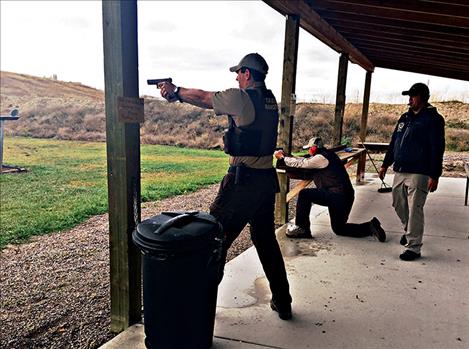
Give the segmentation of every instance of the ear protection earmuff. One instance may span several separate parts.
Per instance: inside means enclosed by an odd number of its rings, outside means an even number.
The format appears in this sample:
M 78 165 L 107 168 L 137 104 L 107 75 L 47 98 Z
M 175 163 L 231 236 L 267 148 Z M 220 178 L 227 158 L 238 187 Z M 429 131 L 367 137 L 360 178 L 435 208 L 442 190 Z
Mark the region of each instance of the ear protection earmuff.
M 308 153 L 312 156 L 317 152 L 317 148 L 319 148 L 315 145 L 313 146 L 308 149 Z

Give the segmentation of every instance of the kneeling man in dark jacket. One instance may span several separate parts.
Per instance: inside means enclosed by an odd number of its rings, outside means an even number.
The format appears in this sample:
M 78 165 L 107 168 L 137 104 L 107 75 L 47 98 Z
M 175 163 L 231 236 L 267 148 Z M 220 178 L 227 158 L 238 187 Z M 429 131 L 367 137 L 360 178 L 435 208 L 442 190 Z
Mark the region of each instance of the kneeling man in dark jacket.
M 304 148 L 308 149 L 309 157 L 295 157 L 285 156 L 282 150 L 276 151 L 274 154 L 278 161 L 278 166 L 285 166 L 297 168 L 310 169 L 316 188 L 306 188 L 300 191 L 297 202 L 295 225 L 289 224 L 285 235 L 292 238 L 311 238 L 309 214 L 313 203 L 328 207 L 332 229 L 335 234 L 344 236 L 357 237 L 375 236 L 381 242 L 386 241 L 386 235 L 378 220 L 375 216 L 371 221 L 359 224 L 347 223 L 348 218 L 351 211 L 354 199 L 354 190 L 347 172 L 336 153 L 325 148 L 320 138 L 312 138 Z

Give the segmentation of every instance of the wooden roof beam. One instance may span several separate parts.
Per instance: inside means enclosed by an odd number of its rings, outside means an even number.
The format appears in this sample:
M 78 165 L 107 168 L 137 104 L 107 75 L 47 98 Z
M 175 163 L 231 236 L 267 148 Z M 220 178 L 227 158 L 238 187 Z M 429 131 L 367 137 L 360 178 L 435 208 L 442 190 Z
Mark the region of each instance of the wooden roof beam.
M 371 45 L 361 46 L 361 48 L 372 60 L 381 55 L 399 55 L 408 57 L 409 59 L 414 58 L 423 58 L 429 63 L 435 61 L 441 63 L 458 64 L 464 66 L 469 66 L 469 57 L 464 57 L 464 58 L 445 55 L 432 53 L 428 52 L 421 52 L 421 55 L 417 56 L 415 55 L 407 49 L 398 48 L 390 49 L 384 48 L 381 46 Z M 430 62 L 428 57 L 432 57 L 431 58 Z
M 296 15 L 300 16 L 300 26 L 308 32 L 338 52 L 343 53 L 347 53 L 350 61 L 359 65 L 367 71 L 374 71 L 374 64 L 361 52 L 349 42 L 324 20 L 309 6 L 303 1 L 262 0 L 267 4 L 279 12 L 284 15 Z
M 430 52 L 441 53 L 451 55 L 461 56 L 461 58 L 469 57 L 469 46 L 466 48 L 461 47 L 457 49 L 447 47 L 447 46 L 434 44 L 436 45 L 426 44 L 419 42 L 416 46 L 415 42 L 410 41 L 400 40 L 382 39 L 382 40 L 371 38 L 360 37 L 354 38 L 350 37 L 349 40 L 354 43 L 357 47 L 368 44 L 375 45 L 383 47 L 403 47 L 414 51 L 417 47 L 419 52 L 422 50 L 426 50 Z
M 394 63 L 398 63 L 404 65 L 410 64 L 411 65 L 416 64 L 423 65 L 429 61 L 423 58 L 417 59 L 412 59 L 404 56 L 398 55 L 381 55 L 375 57 L 375 61 L 380 61 L 385 60 L 389 61 L 393 60 Z M 459 64 L 453 64 L 445 62 L 436 62 L 433 66 L 429 66 L 428 69 L 445 70 L 452 70 L 464 73 L 469 73 L 469 67 Z
M 426 32 L 430 34 L 446 34 L 457 37 L 466 38 L 469 36 L 469 27 L 463 28 L 459 28 L 427 23 L 419 23 L 402 20 L 398 18 L 394 19 L 381 18 L 377 17 L 365 16 L 361 14 L 351 13 L 344 13 L 332 11 L 321 11 L 321 17 L 329 23 L 339 22 L 345 25 L 352 23 L 360 25 L 363 29 L 363 24 L 384 26 L 404 30 L 415 32 Z
M 362 8 L 374 8 L 388 10 L 396 10 L 406 12 L 425 14 L 433 14 L 437 13 L 438 15 L 451 17 L 455 16 L 460 17 L 468 17 L 463 15 L 465 13 L 467 14 L 469 10 L 469 3 L 467 0 L 453 1 L 443 1 L 439 0 L 435 1 L 421 0 L 378 0 L 380 1 L 372 0 L 329 0 L 325 2 L 342 6 L 347 5 L 358 5 Z M 315 4 L 318 1 L 314 0 Z
M 367 23 L 365 28 L 362 23 L 354 23 L 352 22 L 345 24 L 341 21 L 332 20 L 328 22 L 340 32 L 346 34 L 360 34 L 381 37 L 384 35 L 387 37 L 393 37 L 397 38 L 402 37 L 410 41 L 417 40 L 426 40 L 443 44 L 457 45 L 457 47 L 461 47 L 462 44 L 469 46 L 469 37 L 456 37 L 451 35 L 438 33 L 434 32 L 430 33 L 423 31 L 408 30 L 406 29 Z
M 425 56 L 421 57 L 414 55 L 407 50 L 403 50 L 395 51 L 390 52 L 378 47 L 367 47 L 365 51 L 369 56 L 375 60 L 379 60 L 383 58 L 394 60 L 404 61 L 409 62 L 418 61 L 424 63 L 428 63 L 428 59 L 425 58 Z M 447 66 L 456 67 L 461 70 L 469 71 L 469 59 L 464 60 L 466 61 L 456 60 L 452 57 L 432 56 L 431 63 L 436 66 L 440 65 Z
M 306 0 L 315 11 L 332 11 L 347 14 L 359 14 L 368 17 L 374 17 L 390 19 L 394 19 L 420 23 L 436 24 L 453 27 L 465 28 L 469 28 L 469 18 L 467 15 L 468 11 L 467 6 L 461 6 L 458 11 L 454 10 L 458 14 L 449 15 L 438 13 L 434 10 L 430 12 L 419 12 L 417 6 L 412 10 L 408 10 L 401 8 L 407 3 L 413 3 L 410 1 L 394 1 L 394 6 L 375 6 L 378 4 L 387 3 L 386 1 L 372 2 L 374 6 L 370 6 L 370 1 L 345 1 L 323 0 Z
M 469 81 L 469 73 L 465 72 L 461 72 L 452 70 L 445 70 L 445 69 L 432 66 L 428 66 L 421 64 L 411 64 L 407 63 L 403 66 L 400 62 L 375 60 L 377 68 L 378 67 L 396 70 L 405 71 L 416 73 L 438 76 L 448 78 L 456 79 L 465 81 Z
M 425 57 L 427 60 L 436 58 L 445 59 L 452 62 L 457 61 L 464 62 L 469 60 L 469 54 L 461 52 L 437 50 L 421 47 L 420 46 L 418 50 L 414 50 L 410 47 L 405 45 L 400 45 L 389 43 L 376 43 L 361 41 L 356 41 L 355 44 L 360 47 L 363 52 L 367 53 L 369 49 L 379 49 L 383 53 L 390 51 L 393 53 L 397 52 L 409 53 L 413 56 L 420 57 Z
M 345 29 L 340 32 L 350 41 L 354 43 L 356 39 L 357 40 L 368 41 L 380 43 L 385 44 L 387 43 L 406 44 L 418 42 L 418 47 L 438 47 L 449 51 L 454 52 L 454 50 L 469 51 L 469 45 L 467 45 L 468 49 L 461 45 L 461 43 L 456 41 L 452 43 L 444 41 L 433 39 L 420 39 L 411 35 L 405 36 L 396 35 L 390 34 L 386 34 L 383 40 L 383 33 L 377 33 L 373 31 L 364 31 L 358 32 L 353 30 Z

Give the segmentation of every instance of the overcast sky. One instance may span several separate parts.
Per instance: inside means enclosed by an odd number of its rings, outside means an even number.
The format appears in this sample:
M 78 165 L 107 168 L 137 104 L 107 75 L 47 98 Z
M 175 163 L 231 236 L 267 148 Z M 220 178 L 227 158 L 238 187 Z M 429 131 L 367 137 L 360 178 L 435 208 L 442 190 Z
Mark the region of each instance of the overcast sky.
M 200 88 L 215 91 L 237 86 L 234 73 L 229 73 L 228 68 L 236 64 L 246 53 L 257 52 L 265 57 L 270 67 L 266 83 L 280 100 L 285 20 L 281 15 L 261 1 L 138 1 L 138 15 L 140 95 L 159 95 L 154 86 L 146 86 L 146 78 L 172 77 L 177 85 Z M 104 90 L 101 1 L 22 1 L 0 0 L 1 25 L 0 68 L 5 71 L 50 77 L 55 73 L 60 80 L 78 82 Z M 339 54 L 334 51 L 301 29 L 300 35 L 296 93 L 299 101 L 334 102 L 337 76 Z M 406 103 L 406 98 L 400 95 L 401 90 L 408 89 L 415 81 L 429 84 L 432 95 L 440 100 L 458 99 L 469 103 L 469 82 L 377 68 L 372 79 L 371 102 L 384 102 Z M 361 102 L 365 76 L 365 71 L 357 65 L 349 63 L 347 86 L 347 102 Z

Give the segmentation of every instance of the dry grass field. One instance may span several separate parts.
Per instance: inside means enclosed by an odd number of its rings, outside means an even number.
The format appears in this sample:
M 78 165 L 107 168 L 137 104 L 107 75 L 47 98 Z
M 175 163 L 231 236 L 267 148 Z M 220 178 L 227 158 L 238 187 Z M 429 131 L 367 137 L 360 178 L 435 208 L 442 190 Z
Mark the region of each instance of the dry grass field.
M 14 135 L 71 140 L 105 141 L 104 92 L 80 84 L 5 72 L 1 72 L 1 94 L 0 98 L 2 112 L 10 106 L 20 106 L 21 117 L 18 121 L 6 123 L 6 135 Z M 141 128 L 141 143 L 171 145 L 207 149 L 221 148 L 221 135 L 226 127 L 226 118 L 217 118 L 212 112 L 185 104 L 176 103 L 170 104 L 154 97 L 145 96 L 145 122 Z M 294 129 L 294 148 L 298 148 L 314 135 L 322 136 L 326 140 L 331 138 L 334 115 L 334 104 L 298 103 Z M 469 104 L 456 101 L 432 102 L 446 119 L 446 130 L 447 150 L 458 151 L 469 151 Z M 374 103 L 370 104 L 367 141 L 388 142 L 398 117 L 408 108 L 403 104 L 384 104 Z M 349 103 L 346 107 L 344 121 L 344 138 L 353 144 L 358 141 L 362 105 L 358 103 Z

